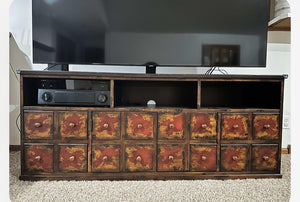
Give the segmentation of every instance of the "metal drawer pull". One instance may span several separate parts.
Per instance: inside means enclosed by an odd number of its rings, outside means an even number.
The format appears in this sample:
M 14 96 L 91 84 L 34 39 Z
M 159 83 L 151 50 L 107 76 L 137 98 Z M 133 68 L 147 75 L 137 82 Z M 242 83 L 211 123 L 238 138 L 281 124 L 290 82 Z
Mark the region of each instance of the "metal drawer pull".
M 40 156 L 36 156 L 35 159 L 35 160 L 40 161 L 41 159 L 41 157 Z
M 70 124 L 69 122 L 69 126 L 73 128 L 77 125 L 76 124 L 71 122 Z
M 104 155 L 103 160 L 105 163 L 108 159 L 108 157 L 106 156 L 105 157 Z
M 139 128 L 142 128 L 143 125 L 142 124 L 138 124 L 137 127 L 137 128 L 141 129 Z
M 268 161 L 269 159 L 269 157 L 267 156 L 263 156 L 263 160 Z
M 232 158 L 235 162 L 238 158 L 237 156 L 232 156 Z
M 239 127 L 239 125 L 233 125 L 234 130 L 235 129 L 238 129 Z
M 140 162 L 142 160 L 141 156 L 137 156 L 136 161 Z
M 69 159 L 70 161 L 74 161 L 75 159 L 74 155 L 73 157 L 72 155 Z
M 208 158 L 206 156 L 202 156 L 201 159 L 203 161 L 204 161 Z
M 169 124 L 169 128 L 171 129 L 174 128 L 174 124 Z
M 104 129 L 105 128 L 108 128 L 109 124 L 108 126 L 108 123 L 107 123 L 103 124 Z
M 207 128 L 207 124 L 203 124 L 200 126 L 204 129 Z
M 42 124 L 38 122 L 33 125 L 37 128 L 38 128 L 42 126 Z
M 271 127 L 269 126 L 271 125 L 268 124 L 264 125 L 265 130 L 266 129 L 269 129 Z
M 168 157 L 170 161 L 173 161 L 174 157 L 171 155 Z

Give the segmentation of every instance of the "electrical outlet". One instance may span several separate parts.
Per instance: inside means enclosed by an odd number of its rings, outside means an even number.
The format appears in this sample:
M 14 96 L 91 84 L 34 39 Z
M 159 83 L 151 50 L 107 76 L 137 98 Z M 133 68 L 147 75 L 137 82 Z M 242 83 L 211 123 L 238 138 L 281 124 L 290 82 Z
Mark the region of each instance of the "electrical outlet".
M 290 116 L 288 115 L 284 115 L 283 118 L 283 128 L 287 129 L 290 128 Z

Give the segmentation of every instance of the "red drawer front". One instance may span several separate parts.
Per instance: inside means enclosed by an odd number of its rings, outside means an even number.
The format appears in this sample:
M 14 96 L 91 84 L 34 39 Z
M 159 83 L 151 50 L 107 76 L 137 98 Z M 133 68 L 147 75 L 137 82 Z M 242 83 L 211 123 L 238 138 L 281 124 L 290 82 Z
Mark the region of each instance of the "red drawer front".
M 181 144 L 164 145 L 162 144 L 158 146 L 158 163 L 157 168 L 158 166 L 158 171 L 183 171 L 184 169 L 184 163 L 185 157 L 184 159 L 185 154 L 184 149 L 185 151 L 185 145 Z
M 25 128 L 24 126 L 25 134 L 25 139 L 52 139 L 53 137 L 53 113 L 51 112 L 25 112 L 24 114 L 24 118 Z
M 184 121 L 185 123 L 184 115 L 182 114 L 160 114 L 159 117 L 158 124 L 159 122 L 158 137 L 160 139 L 183 139 L 184 137 Z
M 63 139 L 67 138 L 70 139 L 87 139 L 87 113 L 85 112 L 60 112 L 59 115 L 59 120 L 60 134 Z
M 278 166 L 278 145 L 253 145 L 252 148 L 252 170 L 255 171 L 276 171 Z
M 53 145 L 26 145 L 25 148 L 25 172 L 32 173 L 52 173 L 53 171 Z
M 221 171 L 244 171 L 247 169 L 248 155 L 248 146 L 246 145 L 222 145 L 221 148 Z
M 125 148 L 125 157 L 126 167 L 126 171 L 153 171 L 153 167 L 154 153 L 153 145 L 126 145 Z
M 87 145 L 60 145 L 59 148 L 59 170 L 63 172 L 87 172 Z
M 96 139 L 109 139 L 107 140 L 114 139 L 120 139 L 120 114 L 118 113 L 104 113 L 100 112 L 98 113 L 93 113 L 93 137 Z
M 119 172 L 120 146 L 121 145 L 93 145 L 92 148 L 92 172 Z
M 278 139 L 279 137 L 279 116 L 277 115 L 264 114 L 260 114 L 258 115 L 254 115 L 254 139 Z
M 217 125 L 216 114 L 214 113 L 194 113 L 196 114 L 192 114 L 191 121 L 191 139 L 216 139 L 217 135 L 216 127 Z
M 125 138 L 128 139 L 153 139 L 154 135 L 153 128 L 154 118 L 153 114 L 147 113 L 128 113 L 126 119 L 126 131 Z
M 190 171 L 216 171 L 217 167 L 217 157 L 216 159 L 217 153 L 217 147 L 215 146 L 192 145 L 191 146 Z
M 249 119 L 248 115 L 242 114 L 225 114 L 227 115 L 222 115 L 222 133 L 221 138 L 225 140 L 230 140 L 239 139 L 241 140 L 248 139 L 249 129 Z

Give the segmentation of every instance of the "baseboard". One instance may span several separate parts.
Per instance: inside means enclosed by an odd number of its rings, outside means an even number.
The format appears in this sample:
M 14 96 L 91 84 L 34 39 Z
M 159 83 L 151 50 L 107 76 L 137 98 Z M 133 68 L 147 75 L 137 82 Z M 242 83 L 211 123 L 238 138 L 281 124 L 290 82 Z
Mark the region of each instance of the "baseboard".
M 21 145 L 10 145 L 9 147 L 9 151 L 21 151 Z M 281 153 L 284 154 L 291 154 L 291 145 L 287 145 L 289 146 L 286 148 L 282 148 Z
M 21 151 L 21 145 L 9 145 L 9 151 Z

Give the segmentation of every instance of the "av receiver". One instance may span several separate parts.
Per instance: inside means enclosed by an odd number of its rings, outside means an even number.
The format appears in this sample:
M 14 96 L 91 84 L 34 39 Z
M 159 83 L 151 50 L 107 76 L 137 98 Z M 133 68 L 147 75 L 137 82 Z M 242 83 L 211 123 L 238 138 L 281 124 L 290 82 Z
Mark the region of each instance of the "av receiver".
M 89 106 L 109 106 L 110 104 L 110 91 L 85 90 L 53 89 L 38 89 L 38 104 L 41 105 L 58 105 Z

